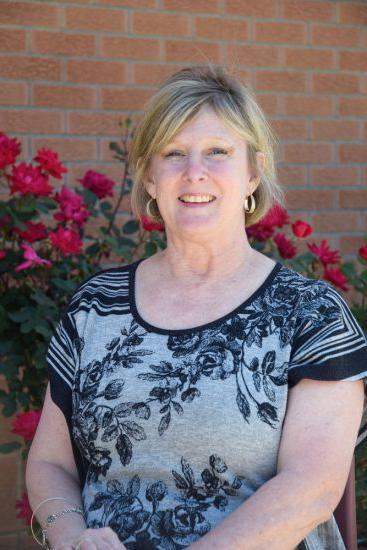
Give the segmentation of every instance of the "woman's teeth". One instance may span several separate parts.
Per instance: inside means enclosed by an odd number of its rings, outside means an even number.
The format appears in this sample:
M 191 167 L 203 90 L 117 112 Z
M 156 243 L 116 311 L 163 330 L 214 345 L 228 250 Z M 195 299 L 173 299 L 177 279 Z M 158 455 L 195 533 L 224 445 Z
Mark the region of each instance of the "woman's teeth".
M 216 199 L 214 197 L 210 195 L 196 196 L 184 195 L 178 198 L 183 202 L 210 202 Z

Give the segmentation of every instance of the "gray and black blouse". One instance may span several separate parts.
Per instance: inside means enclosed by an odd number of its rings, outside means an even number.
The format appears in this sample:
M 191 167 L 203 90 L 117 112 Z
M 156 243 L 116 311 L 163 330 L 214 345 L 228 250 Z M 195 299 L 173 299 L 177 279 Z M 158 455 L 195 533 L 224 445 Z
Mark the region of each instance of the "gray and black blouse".
M 169 330 L 153 326 L 141 317 L 135 304 L 135 271 L 142 259 L 128 265 L 104 270 L 85 280 L 72 295 L 49 345 L 47 359 L 52 399 L 64 414 L 68 425 L 81 484 L 83 501 L 88 527 L 110 526 L 129 550 L 173 550 L 186 548 L 218 524 L 276 473 L 277 458 L 289 390 L 303 378 L 322 380 L 357 380 L 367 377 L 367 340 L 342 296 L 328 282 L 306 278 L 279 262 L 256 292 L 231 312 L 214 321 L 193 328 Z M 311 550 L 341 550 L 345 548 L 334 517 L 309 534 L 299 547 Z

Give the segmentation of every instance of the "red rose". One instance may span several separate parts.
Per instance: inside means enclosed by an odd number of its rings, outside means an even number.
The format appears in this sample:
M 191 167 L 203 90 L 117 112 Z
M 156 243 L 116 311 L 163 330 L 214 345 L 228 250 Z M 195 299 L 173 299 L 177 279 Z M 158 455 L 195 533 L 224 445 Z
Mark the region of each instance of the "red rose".
M 32 410 L 30 411 L 16 414 L 15 418 L 12 423 L 12 432 L 24 438 L 25 440 L 30 441 L 32 440 L 35 434 L 37 427 L 41 414 L 42 410 Z
M 280 233 L 277 233 L 273 238 L 273 239 L 277 246 L 280 254 L 283 258 L 288 259 L 292 258 L 296 255 L 297 251 L 296 247 L 294 245 L 284 234 Z
M 267 213 L 259 222 L 262 226 L 267 227 L 273 227 L 275 226 L 280 228 L 289 223 L 289 219 L 287 211 L 277 203 L 272 206 L 272 207 Z
M 153 221 L 149 218 L 145 216 L 141 216 L 141 221 L 143 228 L 147 231 L 155 231 L 153 230 L 160 231 L 165 231 L 165 227 L 164 224 L 158 223 Z
M 6 256 L 6 251 L 4 250 L 0 250 L 0 260 L 4 259 Z
M 58 249 L 66 256 L 74 254 L 79 254 L 82 249 L 82 242 L 78 233 L 71 229 L 64 229 L 63 227 L 59 226 L 55 232 L 50 232 L 49 236 L 52 244 Z
M 78 180 L 84 187 L 88 189 L 92 192 L 100 199 L 104 198 L 107 196 L 113 196 L 112 190 L 115 182 L 109 179 L 103 174 L 96 172 L 92 170 L 88 170 L 82 179 Z
M 49 149 L 44 148 L 39 150 L 37 156 L 33 159 L 39 163 L 41 170 L 54 177 L 58 179 L 62 179 L 62 174 L 67 172 L 67 170 L 60 162 L 57 153 Z
M 54 218 L 59 221 L 73 221 L 80 226 L 84 224 L 90 214 L 90 213 L 86 208 L 83 198 L 64 185 L 60 193 L 56 193 L 55 199 L 59 203 L 61 211 L 54 214 Z
M 14 232 L 19 235 L 20 238 L 28 242 L 32 243 L 39 240 L 45 239 L 47 236 L 46 228 L 44 224 L 40 222 L 38 223 L 34 223 L 31 221 L 26 222 L 27 230 L 23 231 L 16 227 L 14 228 Z
M 339 268 L 325 268 L 323 276 L 323 278 L 331 282 L 336 286 L 345 291 L 348 291 L 348 288 L 346 284 L 347 283 L 347 279 L 343 273 Z
M 307 243 L 309 250 L 318 257 L 324 266 L 325 268 L 329 264 L 334 264 L 341 260 L 339 252 L 336 250 L 334 251 L 330 250 L 329 246 L 326 240 L 322 240 L 319 248 L 315 243 L 311 244 Z
M 11 193 L 19 192 L 23 195 L 30 193 L 39 196 L 48 196 L 53 190 L 46 177 L 42 175 L 41 171 L 38 167 L 34 167 L 23 162 L 17 166 L 13 166 L 12 174 L 9 177 L 11 184 Z
M 19 519 L 24 519 L 26 525 L 30 525 L 31 523 L 32 514 L 32 510 L 29 503 L 28 496 L 26 492 L 24 492 L 21 499 L 16 501 L 16 507 L 18 510 L 17 516 L 15 516 Z
M 365 260 L 367 261 L 367 245 L 362 245 L 364 246 L 360 247 L 359 251 L 358 251 L 360 256 Z
M 271 237 L 274 233 L 275 227 L 282 227 L 289 222 L 289 218 L 286 210 L 278 204 L 276 202 L 263 218 L 256 223 L 246 228 L 246 234 L 251 237 L 259 241 L 264 241 Z
M 291 225 L 294 235 L 299 238 L 304 238 L 308 236 L 312 233 L 313 229 L 312 228 L 309 224 L 301 220 L 297 220 L 296 222 Z
M 2 132 L 0 132 L 0 169 L 4 169 L 5 167 L 14 163 L 16 158 L 21 152 L 21 143 L 14 138 L 12 139 L 7 136 Z

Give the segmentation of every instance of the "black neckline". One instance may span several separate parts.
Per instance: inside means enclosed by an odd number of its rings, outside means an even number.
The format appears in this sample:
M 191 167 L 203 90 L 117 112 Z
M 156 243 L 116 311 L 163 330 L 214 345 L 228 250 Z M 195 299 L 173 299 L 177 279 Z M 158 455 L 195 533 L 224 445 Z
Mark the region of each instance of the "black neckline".
M 142 258 L 130 264 L 129 277 L 129 293 L 131 312 L 136 322 L 151 332 L 168 335 L 181 335 L 189 333 L 193 333 L 212 328 L 222 323 L 231 317 L 253 301 L 270 285 L 279 271 L 283 266 L 282 262 L 277 261 L 271 272 L 256 291 L 242 303 L 230 312 L 208 323 L 189 328 L 177 329 L 166 329 L 152 325 L 143 319 L 140 315 L 137 309 L 135 295 L 136 274 L 137 266 L 146 258 Z

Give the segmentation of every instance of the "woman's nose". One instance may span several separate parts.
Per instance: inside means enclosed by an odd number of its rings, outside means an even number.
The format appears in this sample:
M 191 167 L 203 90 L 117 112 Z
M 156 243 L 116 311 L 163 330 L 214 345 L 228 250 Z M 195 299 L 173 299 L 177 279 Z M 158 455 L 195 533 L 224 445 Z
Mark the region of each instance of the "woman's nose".
M 191 154 L 187 156 L 185 168 L 185 174 L 189 179 L 194 180 L 201 180 L 206 177 L 207 171 L 204 160 L 200 154 Z

